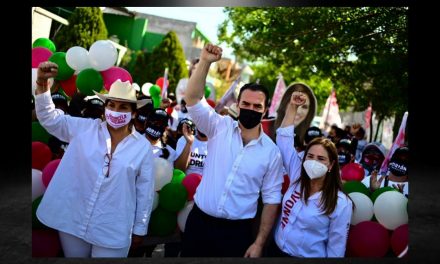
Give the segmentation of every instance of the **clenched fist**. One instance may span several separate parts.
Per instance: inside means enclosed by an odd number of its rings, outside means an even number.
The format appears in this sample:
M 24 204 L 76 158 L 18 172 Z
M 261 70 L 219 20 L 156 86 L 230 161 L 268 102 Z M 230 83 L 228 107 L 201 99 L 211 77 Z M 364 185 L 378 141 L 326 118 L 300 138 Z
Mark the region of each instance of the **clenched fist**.
M 222 49 L 219 47 L 215 45 L 211 44 L 207 44 L 203 49 L 201 53 L 200 60 L 204 60 L 210 63 L 215 62 L 221 59 L 222 55 Z

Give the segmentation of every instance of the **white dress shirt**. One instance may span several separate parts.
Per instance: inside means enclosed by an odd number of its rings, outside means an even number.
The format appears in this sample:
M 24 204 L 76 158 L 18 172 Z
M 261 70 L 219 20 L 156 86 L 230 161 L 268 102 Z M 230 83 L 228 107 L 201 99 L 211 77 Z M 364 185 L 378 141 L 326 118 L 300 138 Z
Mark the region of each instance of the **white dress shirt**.
M 49 92 L 35 96 L 37 116 L 42 126 L 51 134 L 66 142 L 70 143 L 46 191 L 37 211 L 37 217 L 44 224 L 52 228 L 77 236 L 94 245 L 111 248 L 121 248 L 129 246 L 131 242 L 131 234 L 146 235 L 152 208 L 154 192 L 153 157 L 150 145 L 147 140 L 133 129 L 131 134 L 124 138 L 116 147 L 109 165 L 109 176 L 105 177 L 105 154 L 110 153 L 111 141 L 106 122 L 96 119 L 87 119 L 68 116 L 55 108 Z
M 187 175 L 193 173 L 199 174 L 203 176 L 203 171 L 204 163 L 208 153 L 207 146 L 209 141 L 201 141 L 196 137 L 194 137 L 194 140 L 190 150 L 188 166 L 185 172 Z M 186 144 L 186 140 L 184 136 L 181 136 L 177 143 L 176 150 L 176 156 L 178 157 L 181 155 Z
M 270 138 L 260 129 L 260 136 L 244 146 L 238 122 L 227 116 L 218 115 L 208 104 L 204 99 L 192 107 L 187 106 L 188 112 L 200 131 L 208 136 L 208 150 L 209 154 L 205 160 L 202 180 L 195 193 L 194 200 L 198 207 L 208 214 L 217 218 L 236 219 L 247 219 L 252 218 L 256 215 L 259 194 L 261 190 L 263 203 L 268 204 L 279 204 L 281 200 L 281 188 L 283 180 L 283 169 L 280 151 Z
M 293 145 L 293 126 L 283 128 L 277 129 L 277 136 L 276 141 L 282 154 L 284 165 L 287 168 L 288 172 L 293 174 L 291 185 L 283 197 L 281 215 L 276 225 L 275 234 L 275 241 L 279 248 L 290 255 L 298 257 L 344 257 L 352 212 L 352 203 L 346 195 L 339 190 L 338 195 L 336 209 L 330 215 L 326 215 L 321 210 L 320 203 L 322 191 L 315 193 L 309 197 L 307 205 L 301 197 L 300 190 L 300 184 L 293 184 L 300 176 L 300 171 L 302 163 Z

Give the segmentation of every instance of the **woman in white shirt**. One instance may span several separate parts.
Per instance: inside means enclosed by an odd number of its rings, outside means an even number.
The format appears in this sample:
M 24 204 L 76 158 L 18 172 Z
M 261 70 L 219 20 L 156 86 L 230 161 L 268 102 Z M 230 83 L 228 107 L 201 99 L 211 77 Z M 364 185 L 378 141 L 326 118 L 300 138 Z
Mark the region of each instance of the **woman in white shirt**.
M 39 65 L 37 73 L 36 106 L 37 116 L 41 124 L 47 131 L 61 140 L 70 143 L 45 193 L 37 211 L 37 217 L 44 224 L 59 231 L 60 239 L 65 257 L 126 257 L 130 247 L 140 246 L 146 233 L 152 209 L 154 193 L 153 159 L 151 148 L 146 139 L 136 132 L 132 124 L 136 109 L 148 102 L 136 100 L 135 91 L 129 82 L 116 81 L 110 88 L 108 95 L 97 94 L 105 103 L 105 121 L 98 119 L 79 118 L 66 115 L 54 107 L 46 79 L 57 76 L 58 66 L 51 62 L 44 62 Z
M 342 186 L 339 172 L 338 157 L 335 145 L 328 139 L 322 138 L 316 138 L 309 143 L 305 151 L 304 162 L 299 158 L 293 145 L 294 135 L 294 121 L 297 107 L 305 103 L 305 96 L 300 92 L 293 92 L 282 123 L 277 132 L 277 144 L 281 150 L 284 166 L 293 181 L 284 196 L 282 204 L 281 215 L 276 225 L 274 237 L 275 243 L 270 246 L 268 252 L 270 256 L 319 257 L 343 257 L 345 253 L 346 242 L 352 213 L 352 202 L 347 195 L 342 192 Z

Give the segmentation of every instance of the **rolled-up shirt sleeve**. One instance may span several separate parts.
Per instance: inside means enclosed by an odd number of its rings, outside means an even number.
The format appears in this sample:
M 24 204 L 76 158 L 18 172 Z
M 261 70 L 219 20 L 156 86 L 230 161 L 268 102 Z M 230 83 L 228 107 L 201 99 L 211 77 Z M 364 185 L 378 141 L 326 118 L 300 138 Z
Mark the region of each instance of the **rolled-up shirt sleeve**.
M 187 106 L 188 112 L 191 118 L 194 122 L 198 130 L 205 134 L 210 138 L 214 137 L 217 132 L 219 128 L 224 127 L 227 121 L 226 117 L 222 116 L 215 112 L 215 111 L 207 102 L 204 98 L 199 102 L 192 106 Z
M 284 170 L 282 162 L 281 153 L 277 150 L 276 153 L 273 157 L 273 159 L 266 174 L 263 179 L 263 183 L 261 193 L 262 191 L 262 199 L 264 204 L 280 204 L 282 199 L 282 195 L 281 191 L 283 180 L 284 180 L 283 175 Z
M 66 142 L 70 142 L 70 140 L 80 132 L 84 131 L 95 123 L 101 121 L 97 119 L 95 120 L 87 118 L 82 118 L 65 115 L 63 111 L 59 109 L 56 109 L 51 97 L 50 90 L 46 92 L 35 96 L 35 109 L 37 118 L 39 122 L 47 131 L 47 132 L 56 137 L 60 140 Z
M 151 148 L 149 148 L 146 156 L 143 160 L 140 170 L 140 174 L 136 179 L 136 208 L 134 224 L 133 230 L 133 234 L 142 236 L 147 234 L 148 225 L 151 215 L 154 196 L 154 185 L 153 164 L 153 160 L 154 160 Z
M 298 153 L 294 147 L 294 125 L 286 127 L 277 129 L 276 143 L 280 150 L 284 167 L 288 174 L 291 181 L 295 181 L 300 175 L 301 161 L 302 161 L 298 154 Z

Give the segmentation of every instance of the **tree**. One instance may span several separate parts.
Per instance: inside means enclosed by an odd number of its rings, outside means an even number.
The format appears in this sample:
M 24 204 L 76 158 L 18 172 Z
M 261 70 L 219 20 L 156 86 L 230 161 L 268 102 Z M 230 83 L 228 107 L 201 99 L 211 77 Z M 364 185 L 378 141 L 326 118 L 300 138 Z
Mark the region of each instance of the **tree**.
M 107 29 L 104 22 L 102 12 L 99 7 L 78 7 L 68 19 L 69 25 L 62 28 L 55 37 L 54 41 L 59 51 L 65 51 L 74 46 L 80 46 L 88 50 L 92 44 L 98 40 L 107 39 Z
M 169 83 L 168 90 L 169 94 L 171 92 L 175 93 L 175 89 L 179 80 L 182 78 L 188 77 L 188 70 L 186 65 L 184 52 L 181 44 L 175 32 L 171 30 L 164 38 L 160 44 L 160 45 L 155 48 L 152 53 L 148 60 L 147 66 L 145 71 L 146 80 L 153 83 L 160 77 L 163 77 L 165 68 L 168 68 L 168 77 Z
M 408 107 L 408 8 L 402 7 L 325 8 L 321 7 L 305 8 L 294 7 L 260 8 L 238 8 L 233 7 L 224 9 L 229 18 L 219 28 L 219 40 L 227 43 L 233 47 L 236 55 L 248 61 L 259 62 L 265 67 L 265 75 L 253 77 L 260 78 L 262 82 L 272 82 L 281 70 L 285 78 L 308 80 L 312 78 L 329 79 L 337 91 L 339 105 L 342 110 L 352 106 L 355 111 L 365 110 L 371 101 L 373 108 L 380 120 L 394 115 L 399 120 Z M 316 93 L 318 98 L 327 98 L 330 92 L 320 88 Z M 399 124 L 394 123 L 395 132 L 399 129 Z M 228 32 L 228 25 L 232 26 L 232 32 Z M 326 101 L 318 101 L 320 105 Z

